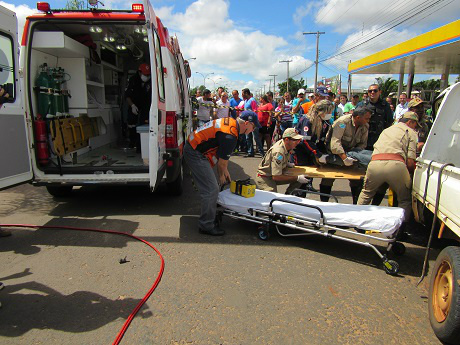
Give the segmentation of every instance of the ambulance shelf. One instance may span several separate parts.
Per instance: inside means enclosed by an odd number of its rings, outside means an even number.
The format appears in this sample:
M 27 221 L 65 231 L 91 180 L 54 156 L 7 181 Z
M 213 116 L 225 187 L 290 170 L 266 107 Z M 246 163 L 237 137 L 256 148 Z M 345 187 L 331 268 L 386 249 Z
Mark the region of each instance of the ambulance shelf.
M 54 56 L 61 57 L 70 57 L 74 58 L 79 57 L 89 58 L 89 48 L 86 46 L 67 36 L 62 32 L 35 32 L 33 39 L 33 48 L 40 51 Z

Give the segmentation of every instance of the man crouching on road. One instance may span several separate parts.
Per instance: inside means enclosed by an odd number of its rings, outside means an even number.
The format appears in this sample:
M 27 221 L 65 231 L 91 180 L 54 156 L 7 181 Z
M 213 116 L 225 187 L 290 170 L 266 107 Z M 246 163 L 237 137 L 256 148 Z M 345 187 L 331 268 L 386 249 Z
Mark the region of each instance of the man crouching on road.
M 228 171 L 228 161 L 232 152 L 235 148 L 238 140 L 238 136 L 251 133 L 256 128 L 261 128 L 256 114 L 250 111 L 244 111 L 236 120 L 231 117 L 223 118 L 210 121 L 195 130 L 190 135 L 185 145 L 184 152 L 184 157 L 187 164 L 191 171 L 201 199 L 201 212 L 199 220 L 199 231 L 202 233 L 217 236 L 224 235 L 225 231 L 219 228 L 215 221 L 218 194 L 219 192 L 219 186 L 231 181 L 230 175 Z M 213 170 L 213 165 L 217 165 L 219 184 L 216 180 Z
M 277 185 L 286 184 L 290 183 L 285 194 L 290 194 L 295 189 L 300 187 L 301 185 L 309 182 L 307 178 L 303 175 L 295 176 L 284 174 L 286 168 L 295 166 L 289 162 L 289 157 L 290 153 L 299 143 L 303 137 L 296 132 L 294 128 L 289 128 L 284 131 L 282 139 L 277 142 L 268 150 L 258 168 L 256 180 L 255 181 L 258 189 L 275 192 L 277 192 Z

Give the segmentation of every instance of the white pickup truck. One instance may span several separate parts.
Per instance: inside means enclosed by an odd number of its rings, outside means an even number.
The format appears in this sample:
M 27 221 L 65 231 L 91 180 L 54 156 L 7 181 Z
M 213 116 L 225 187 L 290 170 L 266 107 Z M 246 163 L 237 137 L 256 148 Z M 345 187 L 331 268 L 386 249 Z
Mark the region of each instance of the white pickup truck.
M 443 91 L 435 101 L 433 107 L 433 112 L 436 116 L 431 130 L 417 163 L 413 181 L 413 209 L 416 220 L 432 227 L 432 236 L 460 240 L 460 86 L 459 82 Z M 429 295 L 429 316 L 432 328 L 439 339 L 448 344 L 460 344 L 460 246 L 448 246 L 441 251 L 436 260 L 435 265 L 431 268 Z

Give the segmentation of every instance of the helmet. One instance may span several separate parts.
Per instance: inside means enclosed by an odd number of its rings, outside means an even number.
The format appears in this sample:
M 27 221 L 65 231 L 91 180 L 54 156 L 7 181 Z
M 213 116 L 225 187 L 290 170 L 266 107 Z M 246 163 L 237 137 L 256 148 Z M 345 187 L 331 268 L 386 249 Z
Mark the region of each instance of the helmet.
M 139 66 L 139 70 L 142 74 L 147 76 L 150 75 L 151 75 L 150 65 L 148 64 L 144 63 Z

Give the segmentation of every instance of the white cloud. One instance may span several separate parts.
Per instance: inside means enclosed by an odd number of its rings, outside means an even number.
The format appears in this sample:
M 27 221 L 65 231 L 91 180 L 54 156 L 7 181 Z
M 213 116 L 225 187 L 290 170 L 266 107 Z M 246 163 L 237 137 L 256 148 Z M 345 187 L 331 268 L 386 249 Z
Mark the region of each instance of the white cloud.
M 286 79 L 286 65 L 278 62 L 287 58 L 292 58 L 291 71 L 299 71 L 312 62 L 300 56 L 300 52 L 296 50 L 294 56 L 285 56 L 281 53 L 290 49 L 288 42 L 282 37 L 274 35 L 269 35 L 257 30 L 246 27 L 242 29 L 229 19 L 229 2 L 222 0 L 196 0 L 183 13 L 174 11 L 174 7 L 168 6 L 156 9 L 156 13 L 171 33 L 177 33 L 184 56 L 196 58 L 192 66 L 193 70 L 205 73 L 224 71 L 236 72 L 255 79 L 255 85 L 262 84 L 272 74 L 278 74 L 278 80 Z M 241 85 L 244 81 L 235 84 Z
M 15 12 L 17 17 L 18 23 L 18 41 L 21 42 L 23 30 L 25 22 L 26 17 L 34 13 L 39 12 L 35 9 L 33 9 L 26 5 L 17 5 L 11 4 L 1 1 L 0 0 L 0 5 L 5 7 Z

